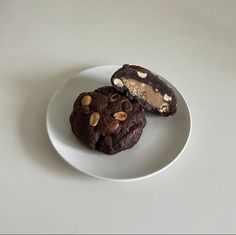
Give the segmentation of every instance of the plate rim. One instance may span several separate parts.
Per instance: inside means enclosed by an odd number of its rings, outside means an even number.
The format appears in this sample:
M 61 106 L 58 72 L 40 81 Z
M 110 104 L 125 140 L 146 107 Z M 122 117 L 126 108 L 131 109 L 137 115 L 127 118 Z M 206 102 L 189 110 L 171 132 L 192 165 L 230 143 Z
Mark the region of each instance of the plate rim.
M 189 127 L 186 141 L 183 146 L 181 150 L 176 156 L 173 160 L 160 169 L 151 173 L 139 177 L 125 178 L 121 178 L 121 179 L 109 177 L 105 177 L 82 170 L 78 168 L 72 164 L 65 158 L 62 155 L 57 149 L 52 140 L 51 133 L 50 135 L 49 128 L 49 114 L 52 103 L 56 96 L 66 84 L 68 82 L 73 79 L 80 76 L 79 75 L 83 72 L 84 72 L 98 68 L 106 67 L 123 66 L 119 64 L 107 64 L 105 65 L 101 65 L 95 66 L 88 68 L 82 70 L 70 77 L 60 84 L 53 93 L 49 101 L 46 111 L 46 129 L 49 140 L 52 146 L 56 152 L 64 161 L 75 169 L 87 175 L 88 176 L 103 180 L 117 182 L 130 182 L 137 181 L 149 178 L 162 172 L 168 168 L 178 160 L 185 150 L 189 142 L 191 136 L 192 130 L 192 117 L 190 109 L 182 92 L 177 88 L 169 81 L 163 77 L 159 73 L 158 75 L 163 79 L 172 85 L 179 93 L 182 97 L 185 104 L 186 108 L 189 118 Z

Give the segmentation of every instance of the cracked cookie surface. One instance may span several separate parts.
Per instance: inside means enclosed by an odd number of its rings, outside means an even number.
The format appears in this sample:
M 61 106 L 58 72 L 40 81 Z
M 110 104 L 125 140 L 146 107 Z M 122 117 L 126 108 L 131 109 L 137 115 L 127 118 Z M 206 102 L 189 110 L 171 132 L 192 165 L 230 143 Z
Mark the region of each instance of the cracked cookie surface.
M 89 148 L 95 150 L 108 154 L 114 154 L 134 146 L 138 141 L 146 124 L 146 120 L 143 108 L 135 100 L 130 100 L 117 91 L 114 87 L 108 86 L 96 89 L 94 92 L 85 92 L 80 94 L 74 103 L 73 110 L 70 116 L 71 129 L 80 142 Z

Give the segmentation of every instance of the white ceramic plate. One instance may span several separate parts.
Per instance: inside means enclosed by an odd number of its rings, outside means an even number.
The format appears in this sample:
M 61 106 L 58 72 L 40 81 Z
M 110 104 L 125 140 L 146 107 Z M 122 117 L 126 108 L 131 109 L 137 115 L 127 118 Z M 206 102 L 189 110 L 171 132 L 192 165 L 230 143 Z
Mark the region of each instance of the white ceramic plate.
M 79 143 L 73 134 L 70 127 L 69 118 L 74 101 L 81 92 L 90 91 L 102 86 L 110 85 L 110 78 L 115 71 L 122 66 L 116 65 L 107 65 L 88 69 L 81 72 L 75 77 L 65 82 L 54 94 L 49 104 L 47 112 L 46 122 L 48 134 L 53 146 L 58 153 L 63 158 L 70 164 L 79 170 L 92 176 L 103 179 L 122 181 L 128 181 L 142 179 L 153 175 L 164 169 L 176 160 L 178 156 L 182 153 L 189 139 L 191 128 L 191 119 L 188 107 L 183 97 L 175 87 L 163 78 L 174 90 L 178 101 L 178 110 L 175 116 L 166 118 L 147 113 L 147 124 L 139 141 L 133 148 L 119 153 L 115 155 L 109 156 L 99 152 L 90 150 Z

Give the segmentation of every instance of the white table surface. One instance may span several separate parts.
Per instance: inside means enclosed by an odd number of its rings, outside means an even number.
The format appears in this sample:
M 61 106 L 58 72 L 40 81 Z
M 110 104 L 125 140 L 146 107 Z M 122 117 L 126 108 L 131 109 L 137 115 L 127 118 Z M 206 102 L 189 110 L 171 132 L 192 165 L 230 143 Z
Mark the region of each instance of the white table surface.
M 236 91 L 236 1 L 182 1 L 107 1 L 4 1 L 0 0 L 0 155 L 0 233 L 169 233 L 224 233 L 236 232 L 236 145 L 235 141 L 236 125 L 236 110 L 235 105 Z M 45 111 L 51 95 L 64 80 L 85 68 L 106 64 L 122 64 L 127 63 L 142 65 L 157 72 L 175 84 L 184 95 L 191 109 L 193 124 L 191 139 L 185 151 L 176 163 L 160 174 L 142 181 L 126 183 L 107 182 L 87 176 L 77 171 L 63 161 L 50 145 L 45 129 Z

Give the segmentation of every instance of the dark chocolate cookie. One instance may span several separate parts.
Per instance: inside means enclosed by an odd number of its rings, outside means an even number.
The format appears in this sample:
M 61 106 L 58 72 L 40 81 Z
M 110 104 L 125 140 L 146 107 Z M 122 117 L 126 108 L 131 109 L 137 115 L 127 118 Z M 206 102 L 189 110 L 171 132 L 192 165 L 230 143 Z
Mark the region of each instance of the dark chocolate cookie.
M 111 81 L 113 86 L 119 91 L 131 99 L 137 100 L 142 107 L 147 111 L 154 112 L 162 116 L 167 116 L 175 114 L 177 109 L 176 104 L 177 104 L 177 100 L 173 90 L 162 80 L 159 77 L 159 76 L 144 68 L 139 66 L 125 64 L 124 66 L 115 72 L 112 76 Z
M 138 141 L 146 124 L 146 120 L 143 108 L 135 101 L 129 99 L 121 94 L 113 87 L 109 86 L 110 87 L 102 87 L 97 89 L 93 92 L 85 92 L 80 94 L 76 100 L 70 118 L 71 127 L 73 132 L 80 142 L 93 150 L 97 150 L 109 154 L 114 154 L 134 146 Z

